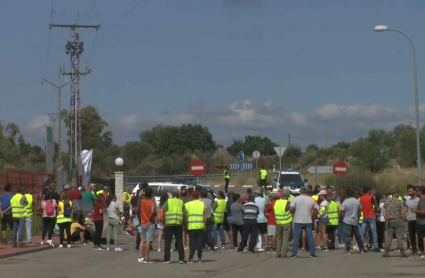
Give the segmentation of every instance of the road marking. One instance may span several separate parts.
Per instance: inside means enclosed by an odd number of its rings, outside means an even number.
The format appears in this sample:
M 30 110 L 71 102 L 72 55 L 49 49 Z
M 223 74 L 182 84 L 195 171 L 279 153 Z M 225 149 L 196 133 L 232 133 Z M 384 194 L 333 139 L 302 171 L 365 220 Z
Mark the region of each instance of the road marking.
M 214 187 L 220 187 L 220 185 L 214 185 Z
M 229 185 L 229 187 L 233 188 L 234 187 L 236 186 L 234 185 Z

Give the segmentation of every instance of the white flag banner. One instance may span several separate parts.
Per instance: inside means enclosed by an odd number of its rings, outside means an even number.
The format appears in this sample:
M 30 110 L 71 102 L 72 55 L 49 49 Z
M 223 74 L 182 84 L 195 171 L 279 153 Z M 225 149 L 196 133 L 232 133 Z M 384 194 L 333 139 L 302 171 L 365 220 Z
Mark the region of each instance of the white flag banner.
M 93 150 L 88 150 L 90 151 L 83 151 L 81 155 L 81 158 L 83 169 L 82 186 L 86 186 L 89 185 L 90 179 L 90 175 L 92 163 L 93 154 Z

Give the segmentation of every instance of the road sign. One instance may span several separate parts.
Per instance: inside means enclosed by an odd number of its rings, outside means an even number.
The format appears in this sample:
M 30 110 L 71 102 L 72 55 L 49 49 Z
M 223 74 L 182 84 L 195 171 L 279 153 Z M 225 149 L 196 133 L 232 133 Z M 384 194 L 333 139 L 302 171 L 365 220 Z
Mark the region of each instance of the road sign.
M 349 169 L 349 167 L 347 163 L 343 161 L 338 161 L 340 162 L 335 163 L 333 167 L 333 173 L 337 176 L 343 177 L 344 176 L 348 173 Z
M 232 163 L 229 165 L 229 169 L 232 170 L 239 170 L 240 168 L 240 164 L 238 163 Z
M 307 171 L 312 174 L 316 173 L 321 174 L 328 174 L 333 173 L 333 166 L 311 166 Z
M 260 152 L 258 151 L 254 151 L 252 155 L 253 157 L 257 159 L 258 158 L 260 157 Z
M 189 169 L 192 174 L 193 175 L 199 177 L 197 176 L 201 176 L 205 173 L 206 169 L 206 165 L 203 162 L 199 160 L 196 160 L 191 162 Z
M 244 160 L 244 154 L 241 150 L 238 155 L 239 163 L 242 163 Z
M 282 147 L 281 146 L 277 147 L 274 147 L 275 152 L 276 152 L 279 157 L 283 156 L 284 153 L 286 149 L 286 147 Z
M 245 170 L 252 170 L 253 168 L 253 164 L 251 163 L 243 163 L 242 165 L 242 169 Z

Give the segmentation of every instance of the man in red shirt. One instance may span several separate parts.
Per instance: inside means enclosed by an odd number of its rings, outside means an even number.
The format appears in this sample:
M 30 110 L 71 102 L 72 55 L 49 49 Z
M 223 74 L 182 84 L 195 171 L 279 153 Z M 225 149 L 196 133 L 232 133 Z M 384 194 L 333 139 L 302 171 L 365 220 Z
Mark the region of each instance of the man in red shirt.
M 72 184 L 71 189 L 72 190 L 68 191 L 69 199 L 71 201 L 77 200 L 81 200 L 82 199 L 82 195 L 78 190 L 77 186 L 74 184 Z
M 281 197 L 281 192 L 277 192 L 276 195 L 272 194 L 269 194 L 269 198 L 270 202 L 265 209 L 267 220 L 268 221 L 267 232 L 268 235 L 271 236 L 272 244 L 272 250 L 276 252 L 276 229 L 277 225 L 275 216 L 274 211 L 274 206 L 276 202 L 276 199 Z M 271 248 L 266 248 L 267 252 Z
M 239 203 L 244 204 L 247 202 L 247 196 L 251 194 L 252 194 L 252 190 L 253 189 L 249 188 L 248 187 L 246 196 L 240 199 Z
M 367 235 L 366 234 L 370 229 L 372 233 L 371 238 L 373 241 L 373 247 L 375 252 L 380 252 L 378 247 L 377 240 L 376 224 L 375 217 L 375 213 L 378 212 L 379 207 L 374 196 L 372 196 L 372 189 L 368 186 L 361 188 L 361 194 L 364 194 L 358 199 L 362 207 L 363 216 L 362 231 L 361 236 L 364 243 Z

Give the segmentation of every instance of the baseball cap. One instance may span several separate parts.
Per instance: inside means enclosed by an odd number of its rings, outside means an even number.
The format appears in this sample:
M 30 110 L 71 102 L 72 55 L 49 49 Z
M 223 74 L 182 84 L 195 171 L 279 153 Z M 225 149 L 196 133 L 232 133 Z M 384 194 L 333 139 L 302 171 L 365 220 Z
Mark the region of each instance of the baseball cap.
M 256 194 L 261 195 L 261 191 L 258 189 L 257 189 L 253 192 Z
M 90 186 L 96 186 L 96 184 L 95 183 L 91 183 Z
M 70 189 L 70 185 L 69 184 L 65 184 L 63 188 L 66 189 Z
M 326 190 L 322 190 L 317 194 L 318 196 L 323 195 L 327 195 L 327 191 Z
M 189 189 L 194 189 L 194 186 L 193 185 L 189 185 L 188 188 Z

